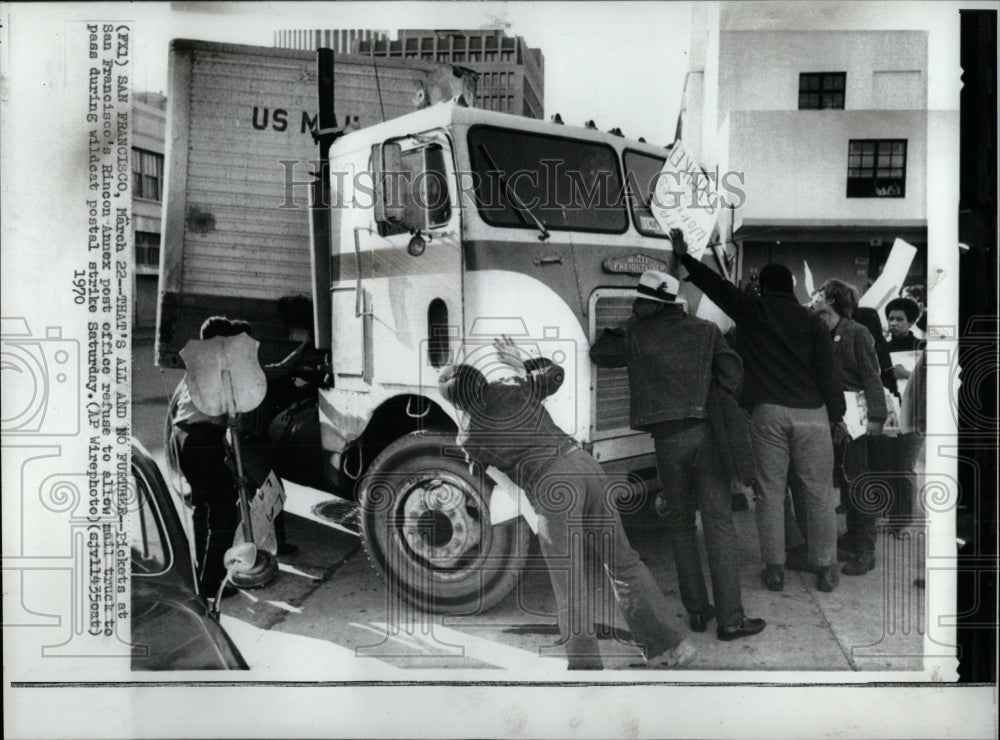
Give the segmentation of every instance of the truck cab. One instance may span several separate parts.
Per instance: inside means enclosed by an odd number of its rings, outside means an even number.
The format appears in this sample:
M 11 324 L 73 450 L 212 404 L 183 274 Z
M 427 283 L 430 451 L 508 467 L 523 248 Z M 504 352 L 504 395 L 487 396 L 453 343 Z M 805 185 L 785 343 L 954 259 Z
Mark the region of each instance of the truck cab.
M 494 361 L 493 340 L 507 335 L 533 355 L 550 358 L 565 368 L 565 381 L 545 403 L 555 422 L 601 461 L 622 505 L 639 506 L 657 485 L 651 438 L 629 427 L 629 394 L 626 370 L 594 368 L 587 353 L 598 333 L 629 318 L 638 278 L 645 269 L 672 270 L 670 242 L 648 209 L 651 185 L 668 151 L 620 135 L 475 109 L 453 100 L 339 137 L 329 149 L 328 207 L 314 211 L 312 254 L 317 337 L 329 337 L 333 383 L 318 392 L 322 445 L 341 488 L 357 485 L 366 550 L 374 563 L 409 601 L 432 611 L 459 612 L 485 609 L 508 592 L 528 552 L 523 519 L 498 516 L 491 475 L 466 461 L 456 441 L 461 416 L 438 392 L 437 377 L 446 365 L 458 362 L 475 363 L 491 381 L 511 371 Z

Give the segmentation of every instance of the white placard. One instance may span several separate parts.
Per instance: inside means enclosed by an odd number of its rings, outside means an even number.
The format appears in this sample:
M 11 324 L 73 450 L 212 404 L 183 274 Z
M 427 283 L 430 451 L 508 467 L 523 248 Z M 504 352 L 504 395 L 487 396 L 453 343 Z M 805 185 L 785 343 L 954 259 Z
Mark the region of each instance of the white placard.
M 698 260 L 707 246 L 718 216 L 719 202 L 715 183 L 702 169 L 679 141 L 674 144 L 658 177 L 650 205 L 650 209 L 663 231 L 669 234 L 673 228 L 680 229 L 684 234 L 690 255 Z

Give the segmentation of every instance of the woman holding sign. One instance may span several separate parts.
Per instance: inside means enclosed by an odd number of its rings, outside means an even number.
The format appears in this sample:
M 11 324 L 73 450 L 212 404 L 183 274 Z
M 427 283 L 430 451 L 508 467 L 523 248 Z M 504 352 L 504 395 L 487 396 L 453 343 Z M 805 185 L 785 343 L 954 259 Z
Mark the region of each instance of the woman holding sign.
M 887 407 L 873 338 L 866 328 L 851 318 L 857 306 L 858 298 L 856 290 L 843 281 L 832 279 L 826 281 L 813 301 L 813 307 L 829 327 L 834 346 L 834 353 L 839 363 L 843 388 L 849 405 L 863 401 L 866 409 L 867 422 L 861 434 L 852 439 L 845 431 L 835 442 L 836 459 L 835 480 L 840 485 L 847 511 L 846 563 L 841 572 L 845 575 L 863 575 L 875 567 L 876 522 L 886 504 L 878 488 L 854 485 L 869 469 L 867 436 L 879 436 L 887 416 Z

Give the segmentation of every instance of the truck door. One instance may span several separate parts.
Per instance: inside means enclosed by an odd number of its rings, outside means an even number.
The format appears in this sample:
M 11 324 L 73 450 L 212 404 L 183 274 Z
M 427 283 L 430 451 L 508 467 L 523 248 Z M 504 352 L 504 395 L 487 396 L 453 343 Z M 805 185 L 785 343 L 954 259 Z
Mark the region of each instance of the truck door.
M 335 373 L 340 388 L 364 392 L 391 387 L 397 392 L 409 392 L 435 382 L 439 371 L 452 360 L 462 333 L 462 258 L 454 160 L 450 141 L 442 130 L 373 143 L 368 151 L 358 153 L 359 172 L 354 173 L 353 207 L 334 214 L 335 221 L 342 219 L 340 260 L 333 271 L 332 298 Z

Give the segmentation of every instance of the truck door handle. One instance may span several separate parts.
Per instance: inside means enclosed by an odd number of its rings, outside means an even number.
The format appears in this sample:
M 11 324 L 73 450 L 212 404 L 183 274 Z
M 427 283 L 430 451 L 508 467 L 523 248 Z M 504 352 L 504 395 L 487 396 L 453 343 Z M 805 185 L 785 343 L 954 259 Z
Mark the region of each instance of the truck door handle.
M 536 257 L 533 261 L 536 266 L 555 264 L 562 265 L 562 257 L 557 255 L 548 255 L 550 256 Z

